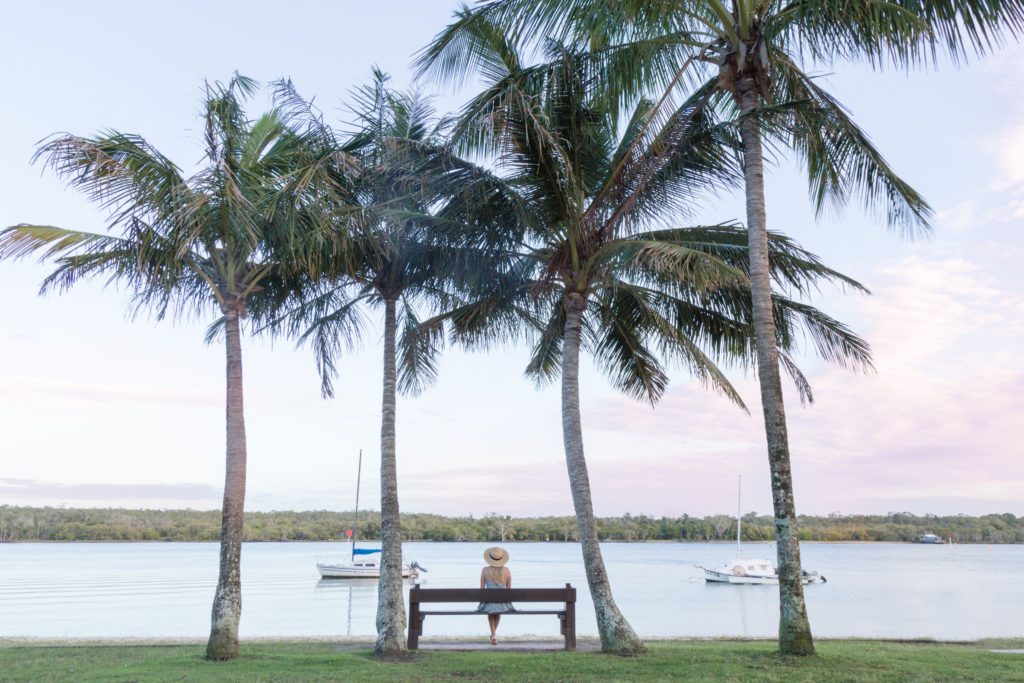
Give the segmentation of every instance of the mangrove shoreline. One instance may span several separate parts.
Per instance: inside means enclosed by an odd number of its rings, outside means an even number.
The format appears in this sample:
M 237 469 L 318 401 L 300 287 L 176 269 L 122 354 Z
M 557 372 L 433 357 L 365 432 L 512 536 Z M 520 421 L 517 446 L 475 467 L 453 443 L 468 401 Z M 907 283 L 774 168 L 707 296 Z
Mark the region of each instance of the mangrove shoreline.
M 218 541 L 220 532 L 220 510 L 149 510 L 106 508 L 23 507 L 0 504 L 0 542 L 91 541 Z M 933 533 L 953 542 L 991 544 L 1024 543 L 1024 518 L 1009 513 L 978 516 L 945 516 L 893 513 L 882 515 L 799 516 L 800 540 L 820 542 L 913 542 L 923 533 Z M 578 539 L 574 517 L 515 517 L 492 514 L 479 517 L 402 513 L 402 536 L 405 541 L 532 542 L 574 542 Z M 730 515 L 662 517 L 628 514 L 597 519 L 601 541 L 635 542 L 654 541 L 695 542 L 734 541 L 737 521 Z M 342 540 L 353 526 L 353 511 L 303 511 L 245 512 L 245 542 Z M 743 540 L 753 542 L 774 540 L 773 518 L 750 513 L 743 516 Z M 380 514 L 375 511 L 361 511 L 355 533 L 359 539 L 380 539 Z

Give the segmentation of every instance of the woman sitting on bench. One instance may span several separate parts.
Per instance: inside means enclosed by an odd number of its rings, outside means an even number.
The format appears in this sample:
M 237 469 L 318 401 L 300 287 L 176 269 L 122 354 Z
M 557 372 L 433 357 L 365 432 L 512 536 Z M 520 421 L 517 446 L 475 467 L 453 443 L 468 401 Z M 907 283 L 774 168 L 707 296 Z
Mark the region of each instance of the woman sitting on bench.
M 505 549 L 498 547 L 493 547 L 486 550 L 483 555 L 487 565 L 481 570 L 480 585 L 481 589 L 511 588 L 511 571 L 505 566 L 510 556 Z M 497 645 L 496 629 L 500 620 L 500 614 L 516 611 L 512 603 L 488 603 L 480 602 L 476 611 L 487 614 L 490 631 L 490 645 Z

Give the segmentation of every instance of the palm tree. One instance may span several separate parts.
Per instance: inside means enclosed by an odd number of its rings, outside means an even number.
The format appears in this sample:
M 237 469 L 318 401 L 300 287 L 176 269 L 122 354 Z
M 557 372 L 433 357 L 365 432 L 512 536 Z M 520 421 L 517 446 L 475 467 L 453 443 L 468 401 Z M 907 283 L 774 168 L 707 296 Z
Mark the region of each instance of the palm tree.
M 547 64 L 526 67 L 511 37 L 494 23 L 468 12 L 425 54 L 425 62 L 450 73 L 475 65 L 487 88 L 466 106 L 454 135 L 459 151 L 491 153 L 529 210 L 520 266 L 477 301 L 450 313 L 458 337 L 516 333 L 515 310 L 540 331 L 527 374 L 543 380 L 561 374 L 564 447 L 587 576 L 604 651 L 637 652 L 644 647 L 615 604 L 600 551 L 583 448 L 578 373 L 580 350 L 589 350 L 619 390 L 654 403 L 669 381 L 659 355 L 679 361 L 703 382 L 743 405 L 714 361 L 749 363 L 753 357 L 748 258 L 741 231 L 728 226 L 682 229 L 661 227 L 687 214 L 700 191 L 733 185 L 741 179 L 730 152 L 736 145 L 731 126 L 719 124 L 707 103 L 710 87 L 700 90 L 672 112 L 653 112 L 652 102 L 641 101 L 620 131 L 617 105 L 605 96 L 601 70 L 594 68 L 594 56 L 551 41 L 546 46 Z M 866 345 L 840 324 L 808 306 L 780 295 L 771 299 L 779 324 L 774 332 L 785 362 L 803 393 L 808 385 L 788 354 L 794 347 L 794 328 L 806 326 L 825 357 L 858 366 L 869 364 Z M 801 294 L 818 278 L 857 286 L 777 234 L 769 242 L 774 261 L 770 275 L 781 286 Z
M 389 656 L 405 650 L 406 617 L 402 587 L 402 539 L 397 475 L 396 392 L 417 395 L 437 378 L 436 356 L 443 345 L 443 327 L 422 323 L 419 311 L 425 306 L 443 309 L 457 290 L 470 288 L 497 251 L 470 243 L 461 229 L 460 245 L 431 212 L 432 205 L 460 194 L 459 187 L 468 182 L 480 189 L 484 173 L 444 152 L 442 144 L 443 121 L 438 121 L 428 101 L 419 95 L 397 93 L 387 87 L 388 76 L 375 68 L 372 83 L 355 92 L 353 109 L 358 129 L 343 137 L 323 123 L 322 116 L 286 82 L 280 83 L 276 94 L 288 116 L 320 141 L 324 155 L 333 150 L 351 157 L 356 167 L 349 178 L 351 194 L 334 213 L 348 225 L 350 241 L 346 254 L 330 251 L 320 258 L 321 280 L 302 284 L 285 299 L 272 304 L 278 312 L 274 330 L 292 335 L 313 346 L 322 378 L 324 396 L 332 395 L 337 355 L 357 340 L 362 330 L 363 308 L 383 308 L 383 363 L 381 437 L 381 572 L 379 577 L 376 654 Z
M 294 276 L 294 256 L 311 235 L 327 234 L 334 228 L 315 200 L 333 192 L 328 170 L 342 163 L 337 155 L 313 157 L 306 139 L 290 130 L 274 110 L 253 121 L 246 119 L 241 103 L 258 87 L 253 80 L 237 75 L 226 85 L 208 85 L 205 106 L 206 166 L 190 178 L 138 135 L 109 132 L 90 138 L 62 134 L 43 144 L 35 155 L 71 185 L 111 212 L 107 235 L 26 223 L 0 231 L 0 259 L 37 253 L 56 260 L 56 269 L 43 281 L 42 292 L 63 291 L 83 279 L 100 277 L 129 286 L 136 311 L 151 310 L 159 320 L 168 312 L 193 315 L 220 314 L 208 337 L 223 329 L 226 352 L 226 471 L 222 515 L 219 572 L 206 657 L 217 660 L 235 658 L 239 654 L 238 628 L 241 612 L 240 560 L 246 473 L 246 440 L 243 407 L 241 329 L 249 303 L 262 288 L 280 288 L 280 282 Z
M 843 206 L 851 196 L 885 209 L 889 225 L 909 233 L 928 229 L 930 209 L 923 199 L 891 170 L 839 103 L 802 68 L 804 58 L 820 62 L 863 59 L 878 67 L 888 62 L 907 67 L 946 50 L 955 60 L 984 53 L 1024 30 L 1024 0 L 897 0 L 867 3 L 824 0 L 715 0 L 650 2 L 646 0 L 491 0 L 466 13 L 438 40 L 459 41 L 469 33 L 464 28 L 477 20 L 496 24 L 513 35 L 557 35 L 588 44 L 600 53 L 595 61 L 612 100 L 627 99 L 652 89 L 668 87 L 655 109 L 672 105 L 671 93 L 682 85 L 697 84 L 712 71 L 704 89 L 717 107 L 732 109 L 741 131 L 744 175 L 758 371 L 771 471 L 780 579 L 780 650 L 786 654 L 813 654 L 813 643 L 802 592 L 800 558 L 786 423 L 773 325 L 765 208 L 763 148 L 765 140 L 790 148 L 806 163 L 812 200 L 819 212 L 828 204 Z M 450 78 L 465 70 L 464 57 L 436 60 L 439 73 Z M 436 61 L 428 50 L 421 63 Z

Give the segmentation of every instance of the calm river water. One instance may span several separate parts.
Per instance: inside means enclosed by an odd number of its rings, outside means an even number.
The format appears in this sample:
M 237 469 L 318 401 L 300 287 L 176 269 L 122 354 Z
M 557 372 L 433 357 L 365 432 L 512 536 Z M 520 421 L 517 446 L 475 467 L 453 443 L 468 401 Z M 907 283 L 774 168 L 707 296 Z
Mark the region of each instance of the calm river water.
M 217 544 L 210 543 L 0 544 L 0 637 L 203 637 L 208 634 L 210 608 L 217 575 Z M 1024 636 L 1021 608 L 1024 603 L 1024 546 L 934 546 L 907 544 L 806 544 L 802 546 L 805 567 L 824 573 L 829 583 L 805 587 L 814 634 L 829 637 L 930 637 L 942 640 Z M 729 636 L 772 637 L 776 632 L 778 613 L 777 586 L 705 585 L 695 564 L 717 566 L 735 558 L 730 544 L 604 544 L 603 552 L 617 602 L 636 630 L 644 636 Z M 345 546 L 339 543 L 293 543 L 246 543 L 243 552 L 243 637 L 372 635 L 375 631 L 376 581 L 319 580 L 314 559 L 344 556 Z M 578 544 L 508 543 L 515 586 L 523 587 L 560 586 L 569 581 L 579 589 L 578 626 L 579 635 L 597 635 Z M 428 587 L 476 587 L 485 543 L 407 543 L 403 555 L 430 569 L 421 582 Z M 478 635 L 486 632 L 484 617 L 429 617 L 426 635 Z M 504 620 L 500 630 L 507 635 L 558 635 L 557 618 L 523 616 Z M 745 557 L 773 557 L 772 545 L 746 544 Z

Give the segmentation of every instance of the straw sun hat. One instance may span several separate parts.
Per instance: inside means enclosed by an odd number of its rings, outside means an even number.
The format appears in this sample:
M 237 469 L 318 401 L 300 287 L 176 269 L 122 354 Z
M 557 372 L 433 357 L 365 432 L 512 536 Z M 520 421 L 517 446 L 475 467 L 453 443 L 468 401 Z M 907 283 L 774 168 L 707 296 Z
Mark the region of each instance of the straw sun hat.
M 509 558 L 509 553 L 503 548 L 495 546 L 484 551 L 483 556 L 487 564 L 494 567 L 501 567 L 505 565 Z

